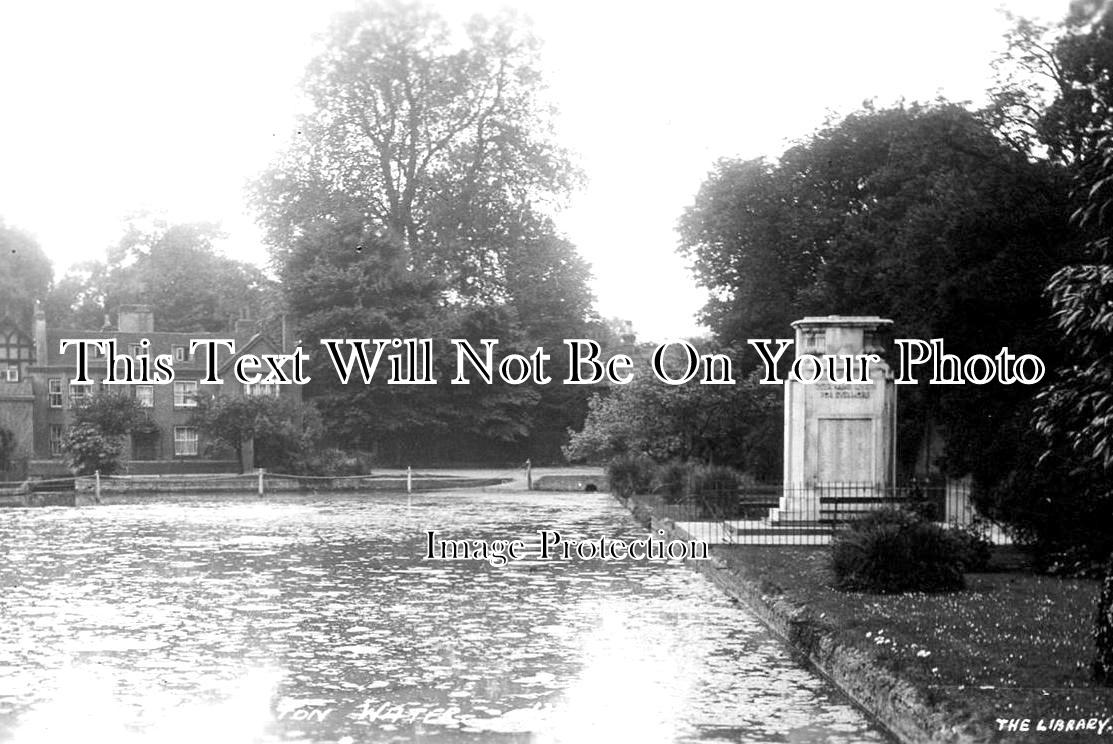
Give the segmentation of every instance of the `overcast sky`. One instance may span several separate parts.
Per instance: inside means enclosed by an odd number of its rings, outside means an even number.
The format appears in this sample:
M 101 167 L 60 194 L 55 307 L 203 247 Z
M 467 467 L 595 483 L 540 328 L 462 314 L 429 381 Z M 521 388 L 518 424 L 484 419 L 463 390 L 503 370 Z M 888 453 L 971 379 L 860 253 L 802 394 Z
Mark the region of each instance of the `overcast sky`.
M 698 333 L 697 313 L 704 299 L 677 253 L 674 226 L 716 158 L 778 155 L 788 143 L 816 129 L 830 113 L 848 113 L 870 97 L 882 103 L 936 98 L 981 102 L 1008 23 L 998 7 L 1053 21 L 1067 12 L 1067 0 L 937 0 L 932 3 L 897 3 L 890 0 L 678 2 L 501 2 L 445 0 L 439 4 L 451 18 L 510 4 L 530 14 L 543 41 L 551 97 L 561 111 L 557 137 L 575 153 L 588 179 L 558 223 L 593 265 L 600 314 L 630 319 L 644 341 Z M 298 82 L 317 45 L 315 36 L 348 1 L 276 2 L 249 0 L 42 2 L 0 1 L 0 217 L 34 235 L 54 261 L 56 276 L 72 263 L 99 256 L 120 236 L 124 216 L 141 208 L 163 213 L 172 220 L 218 220 L 230 235 L 224 249 L 239 258 L 264 263 L 266 256 L 243 198 L 244 184 L 262 169 L 290 135 L 299 105 Z

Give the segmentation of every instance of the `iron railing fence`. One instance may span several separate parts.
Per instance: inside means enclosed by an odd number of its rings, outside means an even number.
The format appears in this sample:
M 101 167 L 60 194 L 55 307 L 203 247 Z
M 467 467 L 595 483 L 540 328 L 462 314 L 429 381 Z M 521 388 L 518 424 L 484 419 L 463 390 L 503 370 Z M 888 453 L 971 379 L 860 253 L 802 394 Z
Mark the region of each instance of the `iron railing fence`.
M 972 504 L 968 485 L 962 482 L 936 485 L 908 484 L 898 486 L 845 482 L 777 485 L 748 485 L 733 489 L 714 490 L 671 497 L 662 493 L 663 515 L 694 538 L 712 543 L 762 545 L 827 545 L 833 536 L 870 512 L 887 507 L 913 511 L 948 528 L 977 531 L 995 545 L 1009 544 L 1010 539 L 1002 525 L 980 517 Z

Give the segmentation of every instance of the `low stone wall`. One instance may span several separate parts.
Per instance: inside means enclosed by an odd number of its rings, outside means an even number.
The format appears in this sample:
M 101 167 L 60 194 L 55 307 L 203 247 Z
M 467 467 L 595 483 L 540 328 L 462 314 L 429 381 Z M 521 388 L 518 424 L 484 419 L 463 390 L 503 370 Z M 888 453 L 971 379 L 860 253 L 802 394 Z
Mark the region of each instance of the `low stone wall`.
M 866 653 L 839 642 L 834 629 L 817 617 L 807 608 L 778 596 L 757 583 L 733 571 L 722 561 L 712 556 L 711 560 L 688 562 L 690 567 L 706 576 L 727 595 L 743 603 L 788 645 L 806 656 L 816 668 L 902 742 L 909 744 L 971 744 L 991 740 L 994 734 L 990 727 L 969 721 L 962 713 L 928 702 L 925 693 L 897 675 L 880 667 Z M 627 504 L 636 520 L 654 530 L 663 530 L 667 539 L 688 539 L 692 538 L 670 520 L 655 518 L 648 508 L 631 501 Z
M 172 475 L 150 476 L 118 476 L 101 479 L 100 492 L 103 498 L 106 494 L 170 494 L 193 493 L 258 493 L 259 483 L 257 474 L 244 474 L 239 476 L 225 475 L 193 476 Z M 263 489 L 264 495 L 271 493 L 348 491 L 364 491 L 397 492 L 406 490 L 406 480 L 395 476 L 382 476 L 322 478 L 300 478 L 264 475 Z M 413 492 L 497 485 L 507 479 L 434 476 L 415 476 L 411 479 Z M 96 490 L 95 477 L 80 477 L 74 486 L 79 493 L 90 494 Z
M 234 460 L 214 460 L 180 459 L 178 460 L 132 460 L 122 463 L 123 473 L 130 475 L 162 475 L 237 474 L 241 471 L 239 462 Z M 62 459 L 30 460 L 27 472 L 32 476 L 43 478 L 57 478 L 68 477 L 72 475 L 69 465 Z
M 173 475 L 196 474 L 228 474 L 235 475 L 241 472 L 241 464 L 236 460 L 199 460 L 181 459 L 179 460 L 132 460 L 125 463 L 124 472 L 130 475 Z
M 30 481 L 8 488 L 0 488 L 0 507 L 73 506 L 146 502 L 155 498 L 177 501 L 208 498 L 217 496 L 258 498 L 258 475 L 180 475 L 114 476 L 101 478 L 98 498 L 95 476 L 84 476 L 73 479 L 73 489 L 34 490 L 37 481 Z M 406 491 L 406 478 L 395 475 L 325 478 L 301 478 L 264 475 L 263 496 L 310 494 L 337 492 L 361 492 L 398 493 Z M 483 488 L 507 483 L 511 479 L 496 477 L 475 477 L 429 474 L 414 474 L 411 483 L 413 493 L 463 488 Z
M 597 491 L 602 492 L 609 491 L 609 483 L 606 475 L 576 474 L 563 474 L 559 475 L 546 475 L 536 478 L 533 482 L 533 490 L 546 491 Z
M 0 508 L 38 507 L 49 506 L 73 506 L 80 505 L 81 499 L 74 491 L 66 492 L 31 493 L 32 492 L 14 494 L 8 493 L 0 495 Z

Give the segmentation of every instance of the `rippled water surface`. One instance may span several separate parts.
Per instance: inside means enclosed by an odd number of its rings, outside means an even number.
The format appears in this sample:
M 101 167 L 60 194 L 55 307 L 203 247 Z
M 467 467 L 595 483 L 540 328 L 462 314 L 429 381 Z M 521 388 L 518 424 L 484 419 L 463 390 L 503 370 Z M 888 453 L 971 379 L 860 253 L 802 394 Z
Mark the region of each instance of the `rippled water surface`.
M 425 530 L 439 530 L 448 538 L 514 539 L 547 528 L 574 537 L 641 538 L 645 533 L 605 494 L 512 494 L 457 492 L 415 497 L 385 496 L 205 501 L 3 511 L 0 515 L 0 741 L 35 742 L 501 742 L 861 742 L 885 740 L 858 712 L 797 662 L 752 616 L 684 566 L 647 562 L 549 561 L 495 567 L 483 561 L 424 561 Z

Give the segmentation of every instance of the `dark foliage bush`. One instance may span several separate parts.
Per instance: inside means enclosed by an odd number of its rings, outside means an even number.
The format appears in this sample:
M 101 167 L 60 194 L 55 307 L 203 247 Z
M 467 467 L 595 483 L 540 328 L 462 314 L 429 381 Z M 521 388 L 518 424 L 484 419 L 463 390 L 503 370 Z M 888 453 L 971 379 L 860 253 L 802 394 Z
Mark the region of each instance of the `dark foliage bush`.
M 640 455 L 622 455 L 611 460 L 608 464 L 606 469 L 612 493 L 621 497 L 628 497 L 638 493 L 647 493 L 651 488 L 656 468 L 655 464 L 650 458 Z
M 684 498 L 688 489 L 691 467 L 689 463 L 679 460 L 672 460 L 661 465 L 657 469 L 654 480 L 654 490 L 660 494 L 665 503 L 670 504 L 680 503 Z
M 950 529 L 950 535 L 955 541 L 963 571 L 969 573 L 983 572 L 987 570 L 991 555 L 992 546 L 984 531 L 975 524 L 963 527 Z
M 960 589 L 964 586 L 963 565 L 959 541 L 945 529 L 910 512 L 893 509 L 883 509 L 860 518 L 847 530 L 837 536 L 832 544 L 831 555 L 836 587 L 840 589 L 884 593 L 894 593 L 906 591 L 944 591 Z
M 1029 553 L 1037 570 L 1060 575 L 1081 576 L 1101 576 L 1104 563 L 1113 550 L 1113 492 L 1105 482 L 1108 478 L 1094 469 L 1072 467 L 1069 459 L 1057 452 L 1055 457 L 1044 457 L 1037 444 L 1025 443 L 1024 458 L 1016 468 L 989 486 L 976 481 L 971 497 L 980 514 L 1007 526 L 1014 540 Z
M 62 441 L 63 450 L 66 454 L 68 464 L 74 473 L 80 475 L 90 475 L 97 471 L 104 475 L 114 474 L 120 469 L 123 447 L 120 436 L 105 435 L 94 424 L 82 422 L 75 424 L 67 429 Z
M 689 499 L 699 506 L 703 515 L 707 517 L 725 518 L 731 515 L 737 506 L 739 490 L 744 478 L 740 472 L 730 467 L 709 465 L 699 465 L 692 468 L 690 478 Z
M 326 476 L 345 476 L 370 474 L 372 470 L 373 459 L 370 453 L 359 451 L 347 451 L 336 448 L 326 448 L 315 452 L 307 459 L 305 468 L 308 474 Z
M 944 517 L 944 503 L 938 498 L 933 498 L 933 492 L 918 485 L 914 485 L 908 494 L 909 502 L 905 507 L 926 521 L 942 521 Z M 935 493 L 939 493 L 938 489 Z
M 1113 556 L 1110 556 L 1107 566 L 1100 593 L 1093 626 L 1093 633 L 1096 649 L 1092 672 L 1095 680 L 1103 684 L 1113 686 Z

